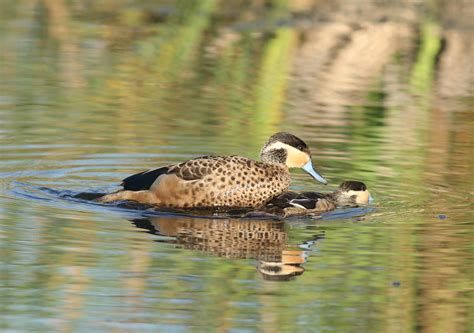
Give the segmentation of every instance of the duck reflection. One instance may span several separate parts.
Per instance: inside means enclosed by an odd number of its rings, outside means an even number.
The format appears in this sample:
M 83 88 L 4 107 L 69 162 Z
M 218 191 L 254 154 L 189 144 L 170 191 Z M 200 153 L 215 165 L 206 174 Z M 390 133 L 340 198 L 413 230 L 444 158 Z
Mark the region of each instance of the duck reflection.
M 137 227 L 148 230 L 150 233 L 173 238 L 165 240 L 156 240 L 160 242 L 173 243 L 187 249 L 196 250 L 221 257 L 239 259 L 257 259 L 257 269 L 264 279 L 271 280 L 286 281 L 304 273 L 303 265 L 306 261 L 313 244 L 322 237 L 320 235 L 298 246 L 292 246 L 288 244 L 288 234 L 285 229 L 285 222 L 279 221 L 221 218 L 217 219 L 162 217 L 154 217 L 143 219 L 136 219 L 132 221 Z

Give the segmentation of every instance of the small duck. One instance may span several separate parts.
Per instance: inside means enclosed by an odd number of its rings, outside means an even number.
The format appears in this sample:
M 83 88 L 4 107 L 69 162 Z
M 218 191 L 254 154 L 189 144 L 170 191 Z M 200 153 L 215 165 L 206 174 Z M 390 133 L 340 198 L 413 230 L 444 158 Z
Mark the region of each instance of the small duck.
M 256 212 L 247 213 L 246 217 L 267 216 L 267 215 L 285 217 L 318 214 L 336 209 L 338 207 L 352 207 L 360 205 L 366 205 L 372 202 L 373 199 L 365 184 L 357 181 L 345 181 L 333 192 L 325 194 L 314 192 L 304 192 L 300 193 L 289 191 L 283 193 L 275 197 L 257 210 Z
M 125 178 L 122 182 L 123 190 L 100 197 L 96 201 L 103 202 L 110 202 L 122 200 L 129 200 L 161 207 L 172 208 L 248 207 L 253 208 L 261 206 L 274 197 L 285 191 L 289 188 L 291 178 L 289 168 L 302 168 L 318 181 L 327 185 L 327 181 L 313 168 L 309 147 L 301 139 L 289 133 L 280 132 L 271 136 L 264 145 L 260 153 L 260 162 L 239 156 L 203 156 L 180 163 L 166 166 L 142 172 Z

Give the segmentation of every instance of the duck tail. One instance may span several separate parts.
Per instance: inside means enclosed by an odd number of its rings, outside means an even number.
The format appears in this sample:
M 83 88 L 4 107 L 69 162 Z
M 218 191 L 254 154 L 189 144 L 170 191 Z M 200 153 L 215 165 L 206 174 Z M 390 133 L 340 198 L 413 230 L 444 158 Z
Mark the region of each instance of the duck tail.
M 161 168 L 149 170 L 139 173 L 130 176 L 122 180 L 121 184 L 124 190 L 135 191 L 148 190 L 159 176 L 167 173 L 170 167 L 161 167 Z

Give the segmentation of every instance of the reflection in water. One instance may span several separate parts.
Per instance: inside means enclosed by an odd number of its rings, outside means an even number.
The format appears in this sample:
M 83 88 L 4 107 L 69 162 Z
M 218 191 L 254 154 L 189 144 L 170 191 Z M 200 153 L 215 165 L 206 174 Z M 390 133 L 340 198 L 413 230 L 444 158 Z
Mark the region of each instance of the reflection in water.
M 217 219 L 185 218 L 181 219 L 161 217 L 142 220 L 135 220 L 134 222 L 138 227 L 148 229 L 150 232 L 165 236 L 169 236 L 175 238 L 172 242 L 180 245 L 185 248 L 202 251 L 211 254 L 228 258 L 236 258 L 240 259 L 255 258 L 272 261 L 276 260 L 280 262 L 282 250 L 287 246 L 288 238 L 287 234 L 284 230 L 284 223 L 279 221 L 260 221 L 229 219 Z
M 309 241 L 304 241 L 304 249 L 289 249 L 288 235 L 283 221 L 271 221 L 232 219 L 210 219 L 196 218 L 156 217 L 158 218 L 136 219 L 132 221 L 137 227 L 148 230 L 150 233 L 162 236 L 173 237 L 173 239 L 157 240 L 160 242 L 177 244 L 181 247 L 227 258 L 240 259 L 258 259 L 257 268 L 264 278 L 270 280 L 289 280 L 295 276 L 303 274 L 304 268 L 300 266 L 305 263 L 312 246 L 321 235 Z

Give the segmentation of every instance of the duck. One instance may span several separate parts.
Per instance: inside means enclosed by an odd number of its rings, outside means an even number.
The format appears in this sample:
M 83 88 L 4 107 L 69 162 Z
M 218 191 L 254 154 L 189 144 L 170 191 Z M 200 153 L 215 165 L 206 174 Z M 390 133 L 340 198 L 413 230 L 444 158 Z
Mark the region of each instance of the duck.
M 181 163 L 168 165 L 134 174 L 124 179 L 121 184 L 122 190 L 99 197 L 96 201 L 103 203 L 107 203 L 126 200 L 166 208 L 206 208 L 225 207 L 234 208 L 239 207 L 256 208 L 261 206 L 276 196 L 288 190 L 291 179 L 289 169 L 296 168 L 301 168 L 318 181 L 324 184 L 329 183 L 313 166 L 310 150 L 304 141 L 292 134 L 285 132 L 279 132 L 272 135 L 265 143 L 260 152 L 260 162 L 244 157 L 235 155 L 229 156 L 202 156 Z
M 326 194 L 317 192 L 302 192 L 286 191 L 273 198 L 255 211 L 246 213 L 246 217 L 261 217 L 268 216 L 287 217 L 307 215 L 316 215 L 333 210 L 339 207 L 354 207 L 362 205 L 367 205 L 373 202 L 374 199 L 363 182 L 355 181 L 343 181 L 335 191 Z

